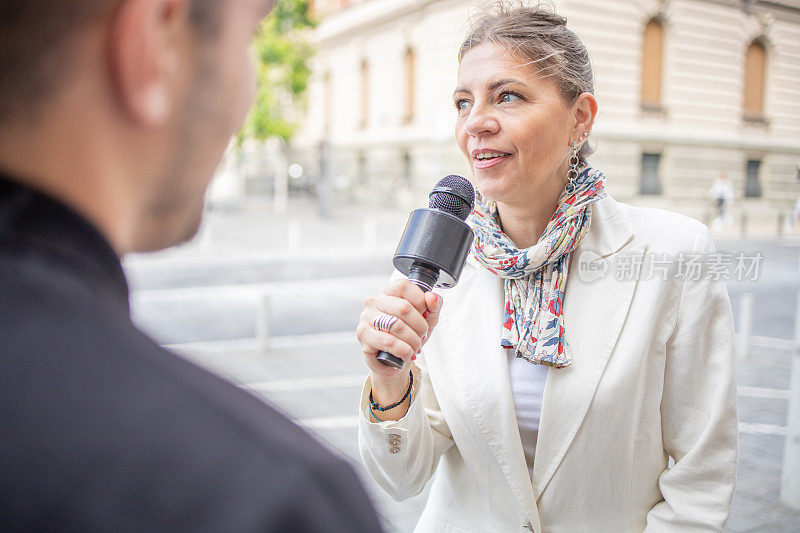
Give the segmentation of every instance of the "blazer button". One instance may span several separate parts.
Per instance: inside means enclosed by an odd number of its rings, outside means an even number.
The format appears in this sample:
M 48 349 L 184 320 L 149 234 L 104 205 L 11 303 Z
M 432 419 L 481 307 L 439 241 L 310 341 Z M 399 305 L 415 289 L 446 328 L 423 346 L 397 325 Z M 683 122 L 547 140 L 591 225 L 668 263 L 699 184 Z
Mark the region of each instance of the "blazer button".
M 401 451 L 399 447 L 395 446 L 391 446 L 389 449 L 389 452 L 393 454 L 396 454 L 400 452 Z

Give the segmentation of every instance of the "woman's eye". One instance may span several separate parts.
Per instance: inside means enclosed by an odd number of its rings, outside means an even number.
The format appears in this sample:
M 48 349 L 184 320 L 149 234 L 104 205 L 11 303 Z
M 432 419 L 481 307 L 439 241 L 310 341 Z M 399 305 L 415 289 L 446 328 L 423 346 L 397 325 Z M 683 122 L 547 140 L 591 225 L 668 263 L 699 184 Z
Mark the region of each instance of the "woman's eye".
M 455 106 L 458 111 L 463 111 L 469 108 L 469 101 L 464 99 L 460 99 L 460 100 L 455 101 Z
M 504 102 L 504 103 L 517 101 L 521 100 L 521 96 L 515 93 L 505 92 L 500 95 L 500 102 Z

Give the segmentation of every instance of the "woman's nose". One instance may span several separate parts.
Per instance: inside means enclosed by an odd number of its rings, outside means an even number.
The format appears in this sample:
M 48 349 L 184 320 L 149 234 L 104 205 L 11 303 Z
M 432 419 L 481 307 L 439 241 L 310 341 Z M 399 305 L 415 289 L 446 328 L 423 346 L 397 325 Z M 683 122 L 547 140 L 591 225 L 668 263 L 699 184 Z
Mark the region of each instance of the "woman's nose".
M 484 134 L 493 134 L 499 132 L 499 123 L 497 119 L 488 107 L 483 105 L 474 105 L 470 112 L 465 124 L 466 132 L 471 136 L 478 136 Z

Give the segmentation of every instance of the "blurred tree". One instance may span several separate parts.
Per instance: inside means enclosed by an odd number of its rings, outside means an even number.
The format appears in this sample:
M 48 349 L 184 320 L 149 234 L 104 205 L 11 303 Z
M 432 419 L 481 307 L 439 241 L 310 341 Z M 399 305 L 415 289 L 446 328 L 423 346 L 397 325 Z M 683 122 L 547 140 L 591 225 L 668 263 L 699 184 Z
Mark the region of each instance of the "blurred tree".
M 307 63 L 314 51 L 306 39 L 307 33 L 314 25 L 309 8 L 310 0 L 276 0 L 275 6 L 269 16 L 262 21 L 259 31 L 254 40 L 253 45 L 257 82 L 255 101 L 246 122 L 236 138 L 241 143 L 246 137 L 264 141 L 268 138 L 279 138 L 283 141 L 288 141 L 298 126 L 292 118 L 293 113 L 302 100 L 311 73 Z

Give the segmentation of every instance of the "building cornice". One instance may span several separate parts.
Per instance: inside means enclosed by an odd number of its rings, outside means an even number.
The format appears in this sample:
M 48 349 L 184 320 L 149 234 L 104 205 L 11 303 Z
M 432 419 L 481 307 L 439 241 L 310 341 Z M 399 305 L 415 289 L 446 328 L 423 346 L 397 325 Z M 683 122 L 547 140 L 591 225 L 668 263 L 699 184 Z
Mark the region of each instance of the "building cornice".
M 430 5 L 442 0 L 373 0 L 355 5 L 324 18 L 314 32 L 313 44 L 323 46 L 344 38 L 348 38 L 365 30 L 375 29 L 384 24 L 389 23 L 407 15 L 418 12 Z
M 590 140 L 632 143 L 669 146 L 682 146 L 727 149 L 758 153 L 775 153 L 789 155 L 800 155 L 800 146 L 793 142 L 776 140 L 762 140 L 757 137 L 744 134 L 736 136 L 724 136 L 701 132 L 683 131 L 654 131 L 649 128 L 603 128 L 597 127 L 592 133 Z M 452 145 L 457 150 L 454 138 L 443 138 L 433 141 L 430 137 L 423 134 L 407 134 L 378 139 L 371 136 L 365 136 L 361 139 L 353 138 L 343 142 L 335 142 L 336 146 L 347 149 L 390 148 L 409 147 L 422 144 L 427 145 Z
M 792 11 L 796 13 L 800 13 L 800 0 L 757 0 L 753 3 L 767 7 L 772 7 L 785 10 Z
M 798 24 L 800 24 L 800 1 L 796 0 L 757 0 L 753 3 L 758 7 L 758 11 L 767 13 L 776 19 Z
M 380 31 L 382 26 L 395 23 L 401 18 L 419 13 L 432 5 L 445 8 L 451 5 L 469 5 L 463 0 L 371 0 L 352 5 L 345 9 L 323 18 L 321 22 L 314 31 L 313 44 L 319 47 L 350 39 L 355 35 L 359 35 L 369 31 Z
M 633 128 L 598 128 L 593 131 L 592 137 L 601 141 L 605 140 L 619 142 L 632 142 L 658 145 L 685 146 L 730 149 L 755 152 L 774 153 L 793 155 L 800 155 L 800 147 L 797 143 L 788 141 L 763 139 L 755 135 L 741 134 L 728 136 L 696 131 L 669 131 L 640 127 Z

